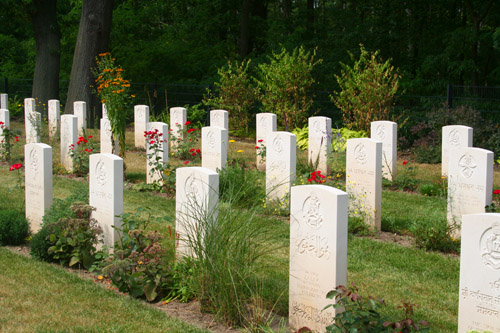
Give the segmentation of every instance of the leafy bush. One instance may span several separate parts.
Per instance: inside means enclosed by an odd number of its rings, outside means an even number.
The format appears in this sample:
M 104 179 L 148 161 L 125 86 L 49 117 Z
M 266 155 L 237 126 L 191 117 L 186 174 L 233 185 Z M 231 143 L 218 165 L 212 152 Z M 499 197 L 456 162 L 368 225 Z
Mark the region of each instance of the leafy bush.
M 358 293 L 359 289 L 353 284 L 351 288 L 341 285 L 337 286 L 336 289 L 329 292 L 326 297 L 335 300 L 335 304 L 331 304 L 325 307 L 325 309 L 332 307 L 338 310 L 334 318 L 335 322 L 326 328 L 326 332 L 386 332 L 392 329 L 400 332 L 429 331 L 428 322 L 421 320 L 417 322 L 410 317 L 414 315 L 414 310 L 415 304 L 408 302 L 404 302 L 399 308 L 403 310 L 405 317 L 401 320 L 393 322 L 388 320 L 380 315 L 380 310 L 385 304 L 384 300 L 375 298 L 370 296 L 367 298 L 363 297 Z
M 28 222 L 25 217 L 21 213 L 16 210 L 10 209 L 5 210 L 0 210 L 0 245 L 19 245 L 24 243 L 26 239 L 29 235 L 29 226 Z
M 307 119 L 309 110 L 313 103 L 312 98 L 308 93 L 315 82 L 312 76 L 312 69 L 323 60 L 315 60 L 316 51 L 308 52 L 302 46 L 299 48 L 295 48 L 291 54 L 284 48 L 278 53 L 273 53 L 269 59 L 269 63 L 264 63 L 259 65 L 260 76 L 257 80 L 257 84 L 260 90 L 260 100 L 264 108 L 265 112 L 276 113 L 278 117 L 279 125 L 283 127 L 288 131 L 294 128 L 303 126 Z
M 354 138 L 361 138 L 368 137 L 367 132 L 363 130 L 357 131 L 343 127 L 339 129 L 332 129 L 332 152 L 345 152 L 347 145 L 347 140 Z M 301 128 L 296 128 L 291 132 L 297 136 L 297 148 L 304 150 L 308 149 L 308 125 Z
M 70 206 L 71 214 L 67 217 L 60 218 L 57 222 L 44 223 L 40 231 L 33 238 L 31 251 L 34 256 L 42 260 L 59 262 L 62 265 L 72 266 L 76 264 L 79 264 L 88 269 L 94 262 L 94 255 L 96 251 L 96 246 L 99 240 L 99 235 L 102 234 L 102 230 L 95 219 L 91 218 L 91 214 L 93 208 L 85 204 L 76 202 Z
M 352 67 L 345 64 L 341 63 L 342 69 L 340 76 L 334 75 L 340 87 L 340 92 L 335 92 L 335 96 L 331 96 L 334 103 L 342 112 L 344 123 L 349 129 L 369 131 L 371 122 L 379 120 L 387 120 L 391 119 L 390 112 L 394 99 L 399 87 L 399 80 L 400 76 L 397 70 L 390 64 L 390 60 L 383 62 L 379 59 L 379 51 L 372 53 L 368 52 L 362 44 L 360 47 L 360 56 L 359 61 L 355 59 L 352 53 L 351 58 L 354 63 Z
M 159 297 L 168 295 L 168 291 L 166 281 L 171 275 L 168 263 L 167 249 L 159 243 L 163 236 L 156 231 L 147 231 L 145 230 L 153 219 L 150 214 L 146 219 L 140 216 L 146 211 L 140 208 L 136 214 L 122 214 L 122 227 L 119 233 L 120 237 L 119 241 L 115 243 L 114 252 L 106 258 L 102 272 L 110 278 L 113 283 L 122 292 L 126 292 L 135 297 L 144 297 L 151 302 Z
M 231 129 L 238 132 L 238 134 L 248 135 L 250 120 L 251 122 L 251 111 L 253 106 L 257 99 L 258 92 L 256 87 L 251 83 L 251 79 L 248 73 L 249 69 L 250 59 L 241 63 L 228 61 L 227 66 L 218 69 L 219 81 L 215 83 L 215 89 L 204 102 L 214 108 L 227 110 L 229 113 L 229 125 Z

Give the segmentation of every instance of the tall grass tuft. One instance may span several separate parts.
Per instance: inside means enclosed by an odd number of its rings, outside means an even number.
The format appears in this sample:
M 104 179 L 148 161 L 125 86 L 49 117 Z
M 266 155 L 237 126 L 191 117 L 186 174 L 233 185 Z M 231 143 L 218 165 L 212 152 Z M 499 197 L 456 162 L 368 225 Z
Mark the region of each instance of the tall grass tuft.
M 212 211 L 203 212 L 203 207 L 197 203 L 193 203 L 189 218 L 196 219 L 196 224 L 190 226 L 186 224 L 184 228 L 186 233 L 184 241 L 191 251 L 193 258 L 193 273 L 194 281 L 193 285 L 203 311 L 211 312 L 230 325 L 246 325 L 253 320 L 252 300 L 260 298 L 258 281 L 254 278 L 259 269 L 256 264 L 260 258 L 274 250 L 280 244 L 277 229 L 267 221 L 255 217 L 255 209 L 233 211 L 233 205 L 228 194 L 229 202 L 221 204 Z
M 246 207 L 262 202 L 265 198 L 265 174 L 261 173 L 256 170 L 249 170 L 236 165 L 234 166 L 229 166 L 219 171 L 219 198 L 221 202 L 230 203 L 235 206 L 240 207 Z

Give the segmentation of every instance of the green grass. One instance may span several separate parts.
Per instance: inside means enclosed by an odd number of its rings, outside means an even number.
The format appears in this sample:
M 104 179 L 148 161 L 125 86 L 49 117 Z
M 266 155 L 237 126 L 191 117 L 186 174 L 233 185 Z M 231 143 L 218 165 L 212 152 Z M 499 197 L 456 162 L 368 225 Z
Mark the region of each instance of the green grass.
M 61 268 L 54 265 L 43 263 L 14 254 L 0 247 L 0 316 L 0 331 L 5 332 L 159 332 L 206 332 L 174 318 L 170 318 L 160 311 L 140 301 L 124 296 L 118 295 L 97 285 L 91 281 L 82 279 L 75 274 L 68 273 Z

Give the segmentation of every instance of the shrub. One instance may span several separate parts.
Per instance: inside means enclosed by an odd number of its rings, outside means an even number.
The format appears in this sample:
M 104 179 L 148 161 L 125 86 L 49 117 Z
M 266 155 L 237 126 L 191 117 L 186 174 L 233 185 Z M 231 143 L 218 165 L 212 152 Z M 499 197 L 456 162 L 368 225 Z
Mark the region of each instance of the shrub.
M 422 220 L 421 223 L 417 224 L 414 232 L 413 233 L 416 246 L 424 249 L 445 252 L 453 252 L 458 253 L 460 250 L 460 244 L 459 240 L 455 240 L 450 237 L 451 233 L 451 229 L 446 220 L 446 219 L 436 221 L 430 221 Z
M 229 125 L 231 129 L 235 130 L 241 134 L 248 135 L 250 120 L 251 122 L 251 110 L 257 98 L 257 88 L 252 84 L 248 72 L 249 70 L 250 60 L 240 62 L 228 61 L 227 66 L 218 69 L 219 81 L 215 83 L 215 88 L 213 92 L 210 92 L 210 98 L 204 100 L 205 103 L 213 108 L 229 110 Z
M 10 209 L 5 210 L 0 210 L 0 245 L 19 245 L 24 243 L 26 239 L 29 235 L 29 226 L 28 222 L 25 217 L 21 213 L 16 210 Z
M 345 64 L 341 63 L 342 69 L 340 76 L 334 75 L 340 87 L 340 92 L 335 92 L 335 96 L 331 96 L 334 103 L 342 112 L 344 123 L 349 129 L 369 131 L 371 122 L 378 120 L 389 120 L 391 108 L 394 102 L 394 98 L 399 88 L 399 80 L 400 76 L 388 60 L 384 62 L 379 59 L 379 51 L 372 53 L 368 52 L 361 44 L 360 49 L 361 55 L 357 61 L 351 53 L 351 58 L 354 63 L 352 67 Z
M 312 76 L 312 69 L 323 60 L 315 60 L 316 50 L 312 52 L 308 52 L 302 47 L 295 48 L 291 54 L 284 48 L 278 53 L 273 53 L 269 59 L 269 63 L 264 63 L 259 65 L 260 76 L 257 80 L 257 84 L 260 90 L 260 100 L 264 108 L 265 112 L 276 113 L 278 117 L 279 125 L 283 127 L 288 131 L 294 128 L 303 126 L 307 119 L 309 110 L 313 103 L 312 98 L 308 93 L 315 82 Z
M 265 200 L 265 186 L 262 174 L 255 170 L 249 170 L 236 165 L 234 166 L 227 166 L 219 172 L 219 200 L 222 202 L 229 202 L 238 207 L 248 207 L 249 203 L 256 203 Z

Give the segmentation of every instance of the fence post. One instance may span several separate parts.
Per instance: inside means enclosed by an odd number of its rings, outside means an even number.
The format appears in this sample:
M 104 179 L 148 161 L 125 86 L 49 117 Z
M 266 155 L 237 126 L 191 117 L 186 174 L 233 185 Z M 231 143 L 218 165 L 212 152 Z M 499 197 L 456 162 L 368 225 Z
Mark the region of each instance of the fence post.
M 452 109 L 453 105 L 453 95 L 452 86 L 453 85 L 449 84 L 447 86 L 447 104 L 449 109 Z

